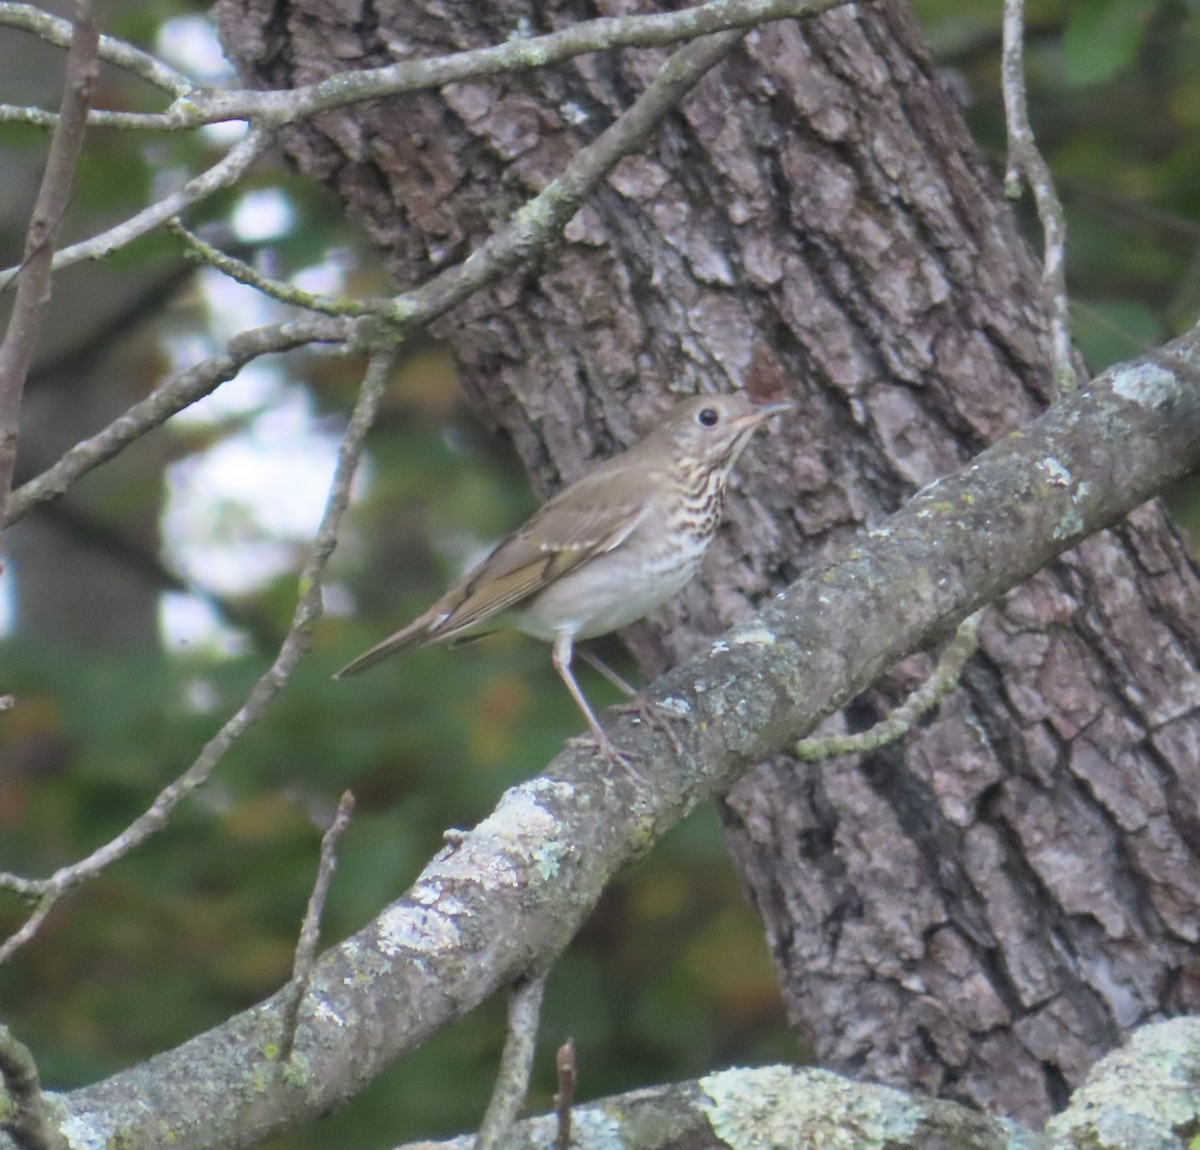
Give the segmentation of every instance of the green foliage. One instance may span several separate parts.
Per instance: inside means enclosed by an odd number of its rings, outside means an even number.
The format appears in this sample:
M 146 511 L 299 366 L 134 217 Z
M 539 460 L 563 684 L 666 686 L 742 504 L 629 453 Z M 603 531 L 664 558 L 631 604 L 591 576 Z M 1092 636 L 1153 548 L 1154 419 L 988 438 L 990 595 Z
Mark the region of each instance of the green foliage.
M 1098 83 L 1110 80 L 1133 66 L 1142 48 L 1144 27 L 1156 4 L 1151 0 L 1077 0 L 1070 7 L 1064 35 L 1064 57 L 1067 83 L 1079 86 Z

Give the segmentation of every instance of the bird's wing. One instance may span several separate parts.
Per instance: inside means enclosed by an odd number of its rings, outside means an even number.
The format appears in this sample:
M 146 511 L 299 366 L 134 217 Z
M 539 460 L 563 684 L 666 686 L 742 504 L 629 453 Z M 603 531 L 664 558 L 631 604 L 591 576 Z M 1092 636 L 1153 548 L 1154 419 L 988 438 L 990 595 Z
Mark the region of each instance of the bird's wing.
M 651 505 L 645 494 L 647 476 L 643 470 L 625 471 L 604 467 L 586 476 L 547 503 L 418 618 L 354 660 L 335 675 L 336 679 L 361 673 L 399 650 L 478 635 L 486 621 L 530 598 L 552 582 L 595 555 L 610 551 L 626 540 L 650 511 Z
M 547 503 L 438 603 L 446 617 L 431 630 L 426 641 L 449 639 L 525 601 L 592 557 L 613 550 L 628 538 L 649 512 L 651 506 L 645 495 L 645 476 L 607 473 L 603 483 L 588 475 L 560 496 Z

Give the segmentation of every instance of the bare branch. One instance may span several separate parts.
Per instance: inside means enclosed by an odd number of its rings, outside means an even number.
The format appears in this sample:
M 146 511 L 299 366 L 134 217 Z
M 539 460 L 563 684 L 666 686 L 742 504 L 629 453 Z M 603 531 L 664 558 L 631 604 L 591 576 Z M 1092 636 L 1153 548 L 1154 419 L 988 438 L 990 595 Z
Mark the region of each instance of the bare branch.
M 506 72 L 544 67 L 583 54 L 616 48 L 660 46 L 791 17 L 808 17 L 844 4 L 848 0 L 717 0 L 677 12 L 602 18 L 583 22 L 555 33 L 533 38 L 514 38 L 501 45 L 424 60 L 412 60 L 380 68 L 338 74 L 316 84 L 287 91 L 246 91 L 215 94 L 193 102 L 203 110 L 204 122 L 214 119 L 244 119 L 281 124 L 363 100 L 408 93 Z
M 291 1056 L 294 1046 L 300 1006 L 311 980 L 320 933 L 321 920 L 330 885 L 337 862 L 337 847 L 342 835 L 349 825 L 355 806 L 354 795 L 348 790 L 342 794 L 335 816 L 322 837 L 318 869 L 303 921 L 295 953 L 293 973 L 282 1012 L 282 1036 L 278 1056 L 280 1062 L 286 1062 Z
M 1066 229 L 1064 211 L 1055 190 L 1051 171 L 1036 145 L 1028 116 L 1023 59 L 1024 27 L 1024 0 L 1004 0 L 1002 84 L 1009 144 L 1008 168 L 1005 179 L 1006 194 L 1011 198 L 1019 198 L 1022 179 L 1031 187 L 1043 234 L 1043 258 L 1042 289 L 1050 315 L 1052 366 L 1056 389 L 1060 394 L 1074 389 L 1079 384 L 1072 360 L 1072 342 L 1065 270 Z
M 226 92 L 204 92 L 191 85 L 180 90 L 171 108 L 162 113 L 93 112 L 89 122 L 99 126 L 135 130 L 183 130 L 218 122 L 244 120 L 275 127 L 359 102 L 443 87 L 447 84 L 545 66 L 590 53 L 618 48 L 662 46 L 729 30 L 744 29 L 782 19 L 806 17 L 846 4 L 849 0 L 714 0 L 676 12 L 599 18 L 539 37 L 515 37 L 503 44 L 429 59 L 403 61 L 386 67 L 338 73 L 312 85 L 273 91 L 241 90 Z M 0 119 L 49 126 L 54 123 L 54 114 L 37 109 L 2 104 Z M 4 23 L 4 6 L 0 4 L 0 24 Z
M 559 177 L 515 212 L 512 218 L 460 264 L 449 269 L 430 282 L 397 298 L 391 319 L 397 324 L 425 323 L 435 319 L 496 278 L 528 261 L 560 234 L 590 192 L 627 155 L 637 151 L 694 86 L 745 34 L 734 30 L 695 41 L 674 53 L 641 95 L 612 125 L 574 155 Z
M 123 69 L 176 97 L 195 91 L 197 86 L 190 78 L 167 65 L 158 59 L 118 38 L 102 34 L 99 39 L 98 53 L 101 60 Z M 0 25 L 24 30 L 55 46 L 68 48 L 72 37 L 71 23 L 26 3 L 0 2 Z M 89 123 L 94 113 L 89 111 Z
M 835 1147 L 850 1150 L 884 1146 L 891 1150 L 929 1150 L 942 1147 L 958 1150 L 1067 1150 L 1065 1146 L 997 1115 L 982 1114 L 956 1103 L 931 1099 L 886 1086 L 855 1081 L 821 1069 L 772 1065 L 715 1072 L 693 1081 L 650 1087 L 595 1101 L 578 1109 L 571 1150 L 612 1150 L 616 1147 L 636 1147 L 640 1150 L 706 1150 L 729 1147 Z M 542 1150 L 554 1142 L 556 1116 L 544 1115 L 521 1122 L 514 1129 L 506 1150 Z M 473 1150 L 469 1136 L 410 1143 L 396 1150 Z M 1097 1143 L 1107 1150 L 1144 1150 L 1157 1142 L 1106 1139 Z M 1164 1117 L 1146 1126 L 1145 1138 L 1173 1136 L 1170 1122 Z M 1114 1112 L 1124 1104 L 1131 1113 L 1139 1102 L 1117 1084 Z M 1186 1086 L 1175 1083 L 1174 1093 L 1188 1096 L 1177 1112 L 1191 1115 L 1192 1096 Z M 1167 1082 L 1160 1082 L 1155 1102 L 1170 1103 L 1174 1098 Z M 1162 1147 L 1182 1144 L 1163 1140 Z
M 17 105 L 2 103 L 0 107 L 0 124 L 22 123 L 51 130 L 55 127 L 58 121 L 58 114 L 44 109 L 22 105 Z M 89 120 L 89 126 L 93 121 Z
M 494 1089 L 476 1140 L 476 1150 L 503 1150 L 510 1145 L 511 1134 L 527 1095 L 547 974 L 543 972 L 522 981 L 512 989 L 509 1002 L 506 1039 Z
M 57 463 L 13 492 L 9 500 L 5 527 L 20 519 L 35 505 L 61 496 L 77 480 L 180 411 L 214 391 L 221 384 L 235 377 L 244 365 L 264 355 L 282 352 L 317 342 L 338 343 L 352 337 L 352 326 L 335 320 L 320 319 L 272 325 L 243 332 L 231 339 L 226 352 L 197 364 L 156 389 L 149 397 L 135 404 L 103 430 L 67 451 Z
M 229 151 L 223 159 L 203 173 L 188 181 L 183 187 L 128 219 L 100 234 L 64 248 L 54 255 L 53 269 L 57 271 L 84 261 L 101 259 L 126 246 L 191 206 L 236 183 L 271 143 L 271 135 L 266 129 L 254 127 Z M 0 270 L 0 279 L 12 275 L 16 268 Z
M 730 32 L 694 42 L 674 54 L 641 96 L 613 124 L 573 157 L 560 176 L 530 201 L 461 264 L 443 272 L 425 284 L 385 301 L 371 301 L 369 307 L 383 322 L 382 343 L 391 343 L 437 318 L 476 291 L 536 257 L 558 236 L 586 197 L 625 155 L 634 152 L 697 82 L 741 38 L 741 32 Z M 34 504 L 60 495 L 80 476 L 111 457 L 145 432 L 220 385 L 253 357 L 314 341 L 347 342 L 368 334 L 369 328 L 330 319 L 287 324 L 243 334 L 231 342 L 229 354 L 209 360 L 142 401 L 96 436 L 70 450 L 61 461 L 13 494 L 8 521 L 15 521 Z
M 38 1070 L 32 1054 L 12 1033 L 7 1026 L 0 1024 L 0 1079 L 7 1094 L 7 1105 L 0 1105 L 0 1127 L 7 1131 L 26 1150 L 68 1150 L 69 1143 L 54 1120 L 47 1100 L 42 1091 Z
M 692 715 L 676 757 L 660 733 L 608 714 L 606 726 L 621 745 L 642 754 L 657 786 L 635 792 L 623 774 L 604 772 L 591 754 L 572 749 L 559 755 L 543 775 L 507 792 L 493 813 L 431 860 L 410 891 L 356 935 L 321 955 L 309 990 L 321 1016 L 298 1034 L 297 1051 L 307 1062 L 303 1082 L 277 1080 L 261 1051 L 277 1039 L 282 993 L 174 1050 L 66 1097 L 78 1121 L 121 1130 L 124 1150 L 159 1147 L 163 1128 L 180 1132 L 176 1150 L 198 1150 L 261 1141 L 342 1103 L 402 1055 L 532 967 L 551 964 L 589 914 L 614 871 L 643 853 L 696 805 L 725 792 L 747 767 L 779 753 L 911 651 L 920 648 L 1087 536 L 1118 519 L 1163 486 L 1200 465 L 1199 332 L 1144 358 L 1111 369 L 953 474 L 927 487 L 887 521 L 799 579 L 752 618 L 651 685 L 646 697 Z M 200 1074 L 206 1079 L 203 1094 L 163 1088 Z
M 432 321 L 488 283 L 529 260 L 560 234 L 591 190 L 627 155 L 637 150 L 699 80 L 745 33 L 731 31 L 696 40 L 674 54 L 639 98 L 593 142 L 578 151 L 559 177 L 515 213 L 512 219 L 461 264 L 442 273 L 433 280 L 392 300 L 384 318 L 396 328 L 395 336 Z M 270 132 L 257 126 L 218 164 L 174 194 L 103 234 L 61 250 L 55 258 L 54 268 L 109 254 L 179 213 L 185 207 L 236 181 L 270 143 Z M 844 0 L 817 0 L 827 8 Z
M 1151 1147 L 1184 1147 L 1200 1116 L 1197 1069 L 1200 1065 L 1200 1019 L 1179 1018 L 1139 1027 L 1128 1044 L 1097 1062 L 1064 1111 L 1050 1119 L 1044 1134 L 1020 1126 L 1006 1118 L 891 1088 L 852 1080 L 820 1069 L 774 1066 L 722 1071 L 691 1081 L 655 1087 L 597 1101 L 580 1108 L 573 1150 L 606 1150 L 615 1145 L 635 1145 L 642 1148 L 790 1145 L 857 1147 L 886 1145 L 893 1150 L 928 1150 L 932 1147 L 952 1147 L 956 1150 L 1065 1150 L 1082 1147 L 1103 1147 L 1107 1150 L 1147 1150 Z M 542 1150 L 554 1137 L 554 1115 L 544 1115 L 522 1122 L 514 1129 L 508 1150 Z M 439 1142 L 412 1143 L 397 1150 L 469 1150 L 470 1138 L 461 1137 Z
M 60 118 L 50 144 L 46 167 L 28 226 L 22 265 L 12 273 L 17 275 L 17 290 L 5 338 L 0 347 L 0 510 L 6 505 L 15 465 L 20 409 L 24 386 L 50 298 L 53 249 L 70 196 L 76 163 L 82 149 L 86 126 L 86 114 L 99 72 L 97 54 L 98 32 L 88 0 L 76 0 L 74 31 L 68 56 Z
M 743 33 L 735 30 L 694 41 L 673 54 L 639 98 L 608 128 L 574 155 L 559 177 L 515 212 L 512 218 L 463 261 L 422 285 L 370 308 L 398 330 L 406 333 L 434 320 L 484 286 L 537 257 L 559 235 L 595 186 L 626 156 L 636 151 L 702 77 L 741 39 Z
M 33 936 L 53 905 L 72 889 L 95 876 L 160 830 L 180 803 L 206 782 L 228 751 L 257 720 L 287 684 L 309 646 L 311 632 L 322 612 L 321 579 L 336 542 L 342 515 L 349 501 L 350 488 L 366 433 L 373 422 L 390 371 L 392 353 L 378 353 L 370 361 L 360 393 L 343 436 L 322 519 L 299 580 L 299 598 L 288 633 L 274 662 L 255 684 L 245 702 L 206 745 L 189 768 L 160 792 L 149 808 L 116 837 L 76 863 L 61 868 L 46 880 L 32 880 L 0 872 L 0 887 L 39 901 L 33 917 L 0 947 L 0 964 Z
M 194 261 L 213 267 L 234 281 L 254 288 L 263 294 L 285 304 L 334 316 L 359 316 L 389 312 L 394 306 L 392 299 L 380 299 L 324 296 L 304 291 L 287 282 L 264 276 L 244 261 L 220 251 L 186 228 L 178 218 L 166 221 L 166 228 L 184 242 L 187 256 Z
M 556 1071 L 558 1087 L 553 1099 L 556 1122 L 555 1150 L 569 1150 L 572 1143 L 572 1109 L 574 1102 L 577 1080 L 576 1053 L 573 1040 L 569 1038 L 560 1047 L 556 1055 Z

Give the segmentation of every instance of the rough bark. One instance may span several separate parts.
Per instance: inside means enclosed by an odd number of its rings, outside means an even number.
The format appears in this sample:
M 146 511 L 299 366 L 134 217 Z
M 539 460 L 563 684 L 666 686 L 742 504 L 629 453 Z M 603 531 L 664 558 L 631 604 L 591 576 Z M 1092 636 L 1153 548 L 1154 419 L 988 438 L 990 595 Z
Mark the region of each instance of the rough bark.
M 749 604 L 1038 411 L 1046 399 L 1047 357 L 1034 271 L 994 179 L 977 153 L 905 7 L 886 1 L 757 31 L 701 84 L 647 155 L 624 162 L 569 228 L 565 245 L 539 269 L 476 298 L 443 322 L 473 401 L 514 440 L 542 493 L 576 476 L 588 458 L 626 441 L 666 392 L 737 385 L 755 351 L 785 379 L 802 412 L 746 461 L 709 577 L 628 637 L 648 670 L 657 671 L 746 613 Z M 1178 538 L 1153 505 L 1054 564 L 991 610 L 962 691 L 918 737 L 849 768 L 764 764 L 730 794 L 730 842 L 766 924 L 790 1009 L 825 1065 L 982 1104 L 1036 1123 L 1061 1104 L 1092 1062 L 1138 1022 L 1199 1005 L 1195 942 L 1200 938 L 1196 748 L 1200 741 L 1196 575 Z M 322 118 L 288 137 L 296 163 L 340 193 L 401 282 L 410 283 L 463 256 L 639 91 L 665 54 L 630 51 Z M 275 87 L 314 80 L 348 67 L 486 44 L 622 5 L 419 3 L 343 4 L 221 0 L 217 8 L 228 50 L 248 77 Z M 906 680 L 903 674 L 846 713 L 850 727 L 866 725 Z

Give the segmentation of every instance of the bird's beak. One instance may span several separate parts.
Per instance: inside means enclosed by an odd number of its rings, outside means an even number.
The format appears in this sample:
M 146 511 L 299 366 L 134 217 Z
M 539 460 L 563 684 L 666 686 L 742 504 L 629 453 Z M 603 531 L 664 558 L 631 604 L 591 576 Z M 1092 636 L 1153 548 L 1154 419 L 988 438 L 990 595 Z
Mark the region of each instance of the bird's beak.
M 784 401 L 761 405 L 757 405 L 745 415 L 739 418 L 739 422 L 743 422 L 750 426 L 757 426 L 772 416 L 794 408 L 794 403 Z

